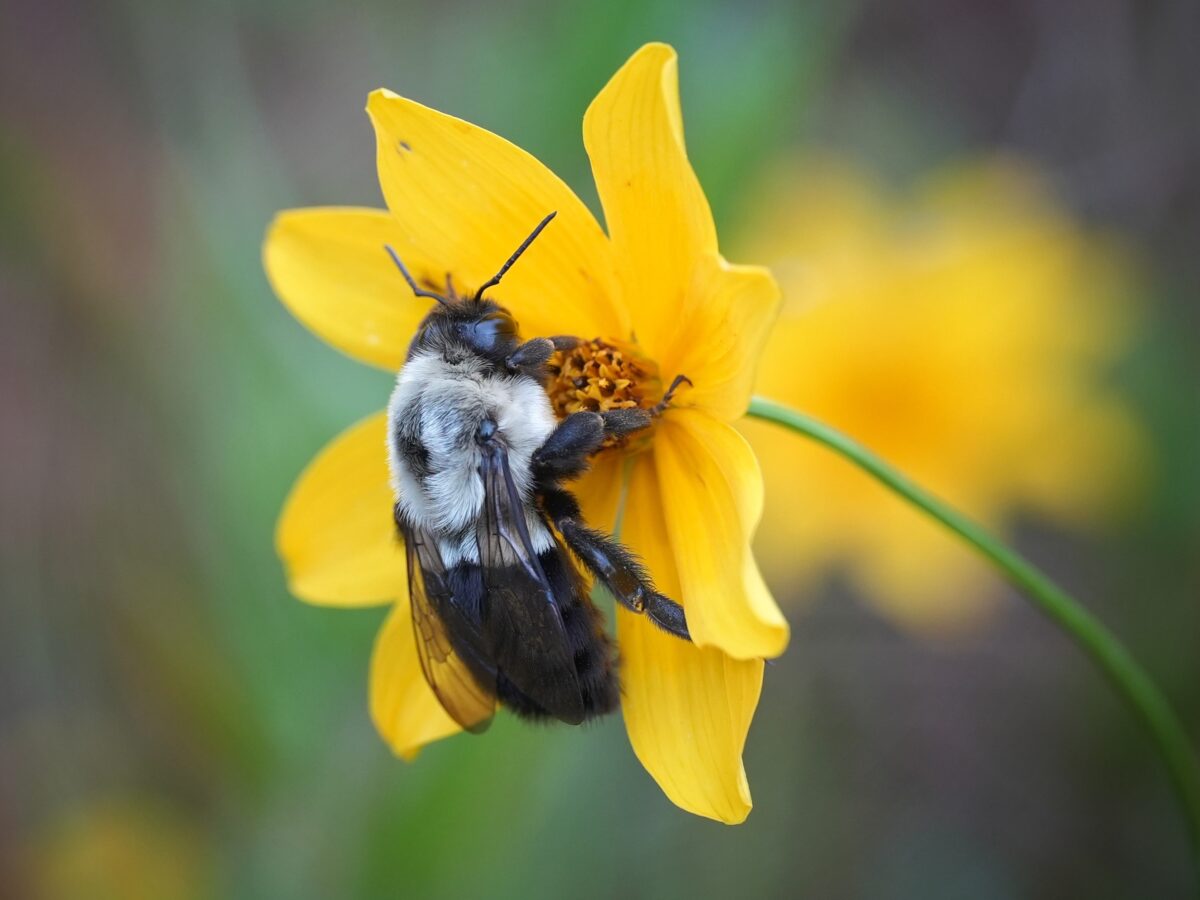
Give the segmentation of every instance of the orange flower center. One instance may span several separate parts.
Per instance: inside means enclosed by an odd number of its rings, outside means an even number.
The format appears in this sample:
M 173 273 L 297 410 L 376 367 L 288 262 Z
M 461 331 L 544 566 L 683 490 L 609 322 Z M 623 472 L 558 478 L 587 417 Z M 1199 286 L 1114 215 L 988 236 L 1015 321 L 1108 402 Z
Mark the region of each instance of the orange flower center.
M 546 387 L 555 415 L 560 419 L 580 410 L 600 412 L 637 407 L 650 410 L 662 399 L 663 389 L 657 365 L 640 354 L 633 344 L 596 338 L 581 342 L 571 349 L 554 353 L 546 366 L 550 377 Z M 604 447 L 620 446 L 625 442 L 622 438 L 608 438 Z

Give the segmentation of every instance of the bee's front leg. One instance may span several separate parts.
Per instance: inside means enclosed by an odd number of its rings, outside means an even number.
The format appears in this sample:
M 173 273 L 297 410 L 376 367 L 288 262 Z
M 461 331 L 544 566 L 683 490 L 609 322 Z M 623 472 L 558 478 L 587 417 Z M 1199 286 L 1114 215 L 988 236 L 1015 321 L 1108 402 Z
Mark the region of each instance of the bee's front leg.
M 556 348 L 552 340 L 545 338 L 534 338 L 520 345 L 505 361 L 506 368 L 512 373 L 520 372 L 536 377 L 540 377 L 546 363 Z
M 554 351 L 563 351 L 573 349 L 582 342 L 580 338 L 569 335 L 559 335 L 549 338 L 554 347 Z
M 543 368 L 554 352 L 572 349 L 579 343 L 579 339 L 571 336 L 556 336 L 551 338 L 534 338 L 522 344 L 505 360 L 506 367 L 510 373 L 521 372 L 539 379 L 543 373 Z

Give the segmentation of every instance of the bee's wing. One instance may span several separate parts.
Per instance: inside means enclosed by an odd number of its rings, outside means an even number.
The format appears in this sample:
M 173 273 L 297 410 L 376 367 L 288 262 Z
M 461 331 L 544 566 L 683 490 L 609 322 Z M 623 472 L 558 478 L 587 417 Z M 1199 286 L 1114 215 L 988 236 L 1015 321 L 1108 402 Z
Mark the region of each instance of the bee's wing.
M 534 551 L 525 512 L 526 506 L 517 490 L 509 464 L 506 448 L 496 440 L 483 443 L 480 468 L 484 490 L 484 505 L 477 528 L 478 546 L 487 596 L 482 619 L 487 646 L 499 672 L 519 690 L 554 717 L 571 724 L 580 724 L 585 714 L 574 657 L 554 591 Z
M 488 662 L 478 615 L 470 613 L 472 608 L 478 609 L 479 602 L 462 602 L 467 598 L 454 598 L 450 590 L 440 552 L 435 541 L 419 531 L 405 527 L 404 531 L 410 599 L 415 639 L 424 676 L 445 710 L 464 729 L 477 733 L 487 729 L 495 710 L 495 668 Z

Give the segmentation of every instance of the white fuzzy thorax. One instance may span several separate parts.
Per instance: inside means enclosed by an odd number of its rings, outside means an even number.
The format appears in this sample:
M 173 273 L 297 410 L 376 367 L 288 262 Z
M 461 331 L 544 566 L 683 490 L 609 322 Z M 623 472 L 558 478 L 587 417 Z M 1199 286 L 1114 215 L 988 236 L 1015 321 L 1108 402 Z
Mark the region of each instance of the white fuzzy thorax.
M 495 421 L 505 444 L 512 474 L 522 498 L 528 502 L 532 492 L 531 457 L 551 433 L 556 423 L 548 396 L 536 381 L 524 375 L 497 375 L 486 372 L 482 362 L 473 358 L 450 364 L 438 353 L 416 354 L 399 373 L 388 407 L 388 454 L 393 492 L 408 520 L 438 538 L 445 565 L 452 565 L 460 559 L 479 560 L 472 529 L 483 506 L 483 485 L 479 474 L 480 454 L 474 437 L 480 424 L 489 417 Z M 399 451 L 394 437 L 399 423 L 416 414 L 420 441 L 428 451 L 428 475 L 420 479 Z M 534 550 L 540 553 L 552 544 L 553 538 L 536 514 L 527 515 Z

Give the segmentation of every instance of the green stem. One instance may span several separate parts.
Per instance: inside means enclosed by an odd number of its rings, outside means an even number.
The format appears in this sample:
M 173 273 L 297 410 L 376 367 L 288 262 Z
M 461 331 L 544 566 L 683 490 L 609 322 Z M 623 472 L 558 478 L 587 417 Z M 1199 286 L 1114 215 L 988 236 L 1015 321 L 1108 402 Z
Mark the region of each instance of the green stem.
M 1008 580 L 1024 592 L 1038 608 L 1065 631 L 1096 664 L 1133 709 L 1151 735 L 1166 764 L 1185 813 L 1197 866 L 1200 867 L 1200 767 L 1181 723 L 1155 684 L 1111 632 L 1045 575 L 974 522 L 916 484 L 868 449 L 827 425 L 773 401 L 756 397 L 750 402 L 749 415 L 790 429 L 835 451 L 949 529 L 995 565 Z

